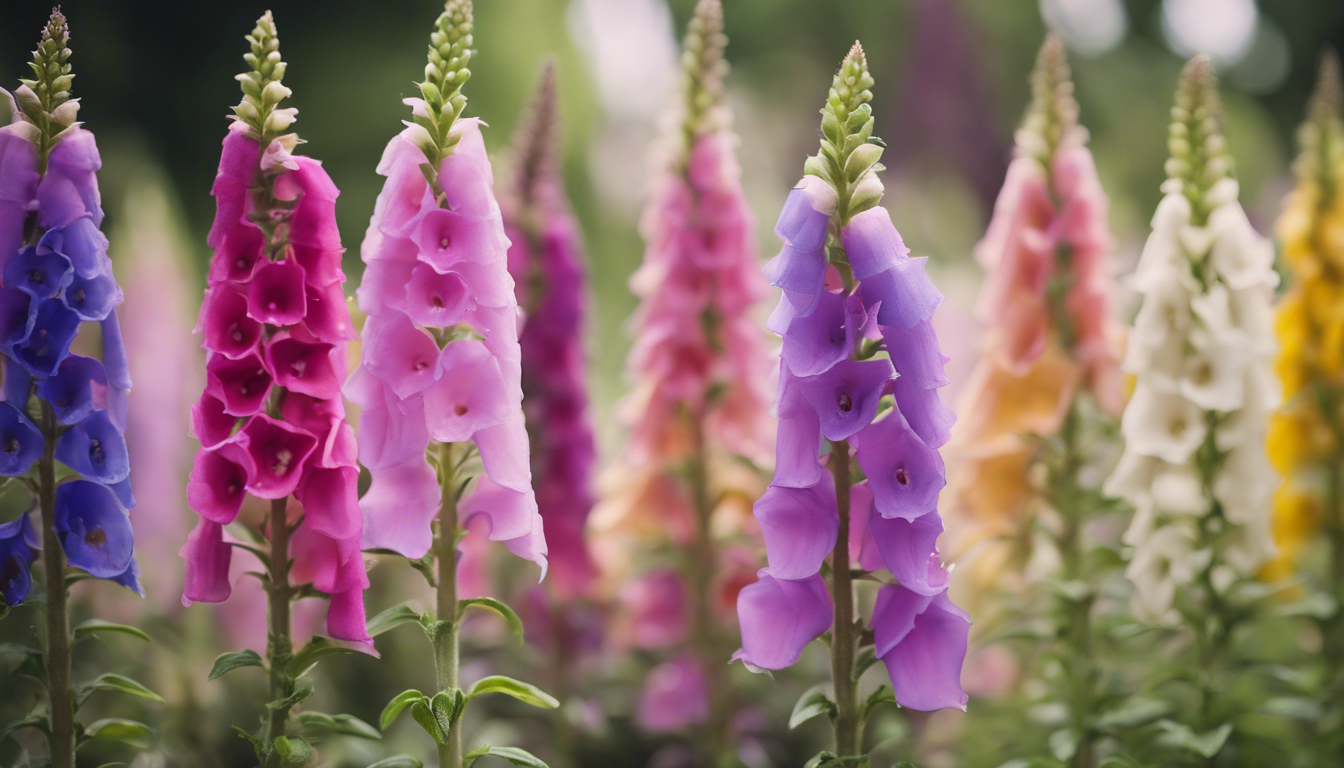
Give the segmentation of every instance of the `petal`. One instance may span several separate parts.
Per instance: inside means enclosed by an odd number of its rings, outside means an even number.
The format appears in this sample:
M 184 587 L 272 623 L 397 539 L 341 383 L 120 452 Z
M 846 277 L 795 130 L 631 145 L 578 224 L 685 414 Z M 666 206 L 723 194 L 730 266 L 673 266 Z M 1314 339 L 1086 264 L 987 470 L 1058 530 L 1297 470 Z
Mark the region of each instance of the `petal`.
M 777 578 L 800 579 L 816 574 L 836 543 L 838 523 L 834 482 L 830 473 L 822 473 L 820 480 L 814 487 L 804 489 L 770 486 L 753 507 L 753 513 L 760 524 L 766 547 L 770 573 Z
M 832 603 L 823 578 L 818 574 L 802 580 L 776 579 L 763 568 L 758 575 L 758 581 L 743 588 L 738 594 L 737 608 L 742 638 L 741 659 L 754 666 L 774 670 L 783 669 L 797 662 L 805 646 L 832 626 Z
M 855 279 L 863 280 L 896 267 L 898 263 L 908 258 L 909 251 L 893 224 L 887 211 L 881 207 L 875 207 L 853 216 L 841 232 L 842 242 Z

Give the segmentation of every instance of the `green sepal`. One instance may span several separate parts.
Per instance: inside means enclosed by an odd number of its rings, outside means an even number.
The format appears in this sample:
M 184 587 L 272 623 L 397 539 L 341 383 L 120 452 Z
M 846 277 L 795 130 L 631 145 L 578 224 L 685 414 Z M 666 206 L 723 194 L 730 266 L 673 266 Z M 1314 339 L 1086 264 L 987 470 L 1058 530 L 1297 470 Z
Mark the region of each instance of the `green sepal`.
M 76 640 L 86 638 L 98 633 L 119 633 L 133 636 L 148 642 L 152 642 L 151 637 L 141 629 L 132 626 L 104 621 L 96 618 L 83 622 L 74 628 L 73 633 Z
M 238 726 L 232 726 L 233 730 L 242 738 L 249 742 L 253 748 L 258 760 L 264 759 L 264 743 L 259 737 L 243 728 Z
M 282 765 L 293 766 L 303 766 L 311 759 L 313 752 L 312 747 L 302 739 L 294 737 L 279 736 L 273 741 L 274 753 L 282 760 Z
M 80 687 L 76 699 L 76 709 L 80 709 L 94 693 L 102 691 L 123 693 L 162 703 L 166 700 L 142 684 L 130 678 L 112 673 L 107 673 Z
M 890 686 L 883 684 L 873 691 L 867 699 L 864 705 L 860 722 L 866 721 L 871 715 L 874 710 L 883 705 L 891 705 L 898 706 L 898 703 Z
M 257 557 L 265 567 L 268 572 L 271 567 L 271 560 L 269 552 L 258 547 L 241 542 L 231 541 L 226 543 L 231 546 L 247 551 Z
M 313 711 L 300 712 L 297 718 L 300 726 L 316 731 L 317 736 L 324 736 L 328 734 L 342 734 L 370 740 L 382 740 L 382 735 L 378 729 L 351 715 L 345 714 L 330 714 Z
M 418 622 L 421 618 L 420 614 L 404 603 L 396 605 L 381 612 L 367 621 L 367 632 L 370 637 L 375 637 L 405 623 Z
M 533 685 L 522 682 L 506 676 L 492 675 L 481 679 L 471 686 L 466 695 L 468 700 L 490 693 L 499 693 L 507 695 L 525 703 L 541 708 L 552 709 L 559 707 L 558 700 Z
M 501 758 L 515 765 L 531 768 L 549 768 L 547 764 L 526 750 L 514 747 L 498 747 L 487 744 L 483 744 L 475 748 L 463 756 L 463 762 L 464 768 L 469 768 L 479 757 L 490 756 Z
M 413 689 L 409 689 L 394 697 L 385 707 L 379 717 L 379 729 L 385 731 L 399 717 L 401 713 L 417 701 L 424 702 L 429 699 L 421 691 Z
M 821 686 L 817 685 L 804 692 L 797 701 L 790 716 L 788 727 L 792 730 L 810 719 L 824 714 L 829 716 L 834 715 L 837 710 L 836 704 L 825 695 Z
M 512 609 L 500 600 L 488 597 L 476 597 L 467 599 L 459 600 L 458 605 L 457 617 L 459 622 L 468 608 L 475 607 L 486 609 L 498 615 L 504 619 L 514 637 L 520 641 L 524 638 L 524 627 L 522 621 Z
M 95 740 L 109 741 L 126 744 L 140 750 L 147 749 L 152 742 L 154 731 L 150 726 L 134 720 L 115 718 L 105 718 L 93 722 L 85 727 L 83 744 Z
M 266 668 L 265 662 L 257 652 L 250 649 L 237 652 L 230 652 L 219 655 L 215 660 L 212 668 L 208 676 L 208 680 L 214 680 L 236 669 L 244 667 L 253 667 Z

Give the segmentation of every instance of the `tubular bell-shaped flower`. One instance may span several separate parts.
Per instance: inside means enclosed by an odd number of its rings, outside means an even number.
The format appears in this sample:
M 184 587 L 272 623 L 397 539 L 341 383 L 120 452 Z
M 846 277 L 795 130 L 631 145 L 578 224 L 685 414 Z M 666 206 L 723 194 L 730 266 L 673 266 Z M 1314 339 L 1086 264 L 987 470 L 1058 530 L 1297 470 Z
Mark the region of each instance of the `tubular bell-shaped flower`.
M 1338 57 L 1331 52 L 1322 58 L 1319 76 L 1306 121 L 1299 130 L 1301 152 L 1295 167 L 1299 179 L 1276 228 L 1293 282 L 1277 307 L 1275 323 L 1280 346 L 1276 366 L 1283 389 L 1284 406 L 1270 418 L 1268 455 L 1285 480 L 1275 493 L 1273 527 L 1279 555 L 1267 568 L 1268 577 L 1285 577 L 1296 571 L 1302 551 L 1323 527 L 1333 547 L 1344 548 L 1344 493 L 1337 470 L 1344 458 L 1339 408 L 1344 399 L 1344 263 L 1344 97 Z M 1344 585 L 1344 573 L 1338 573 L 1332 584 Z
M 865 622 L 855 620 L 854 566 L 885 582 L 869 624 L 876 640 L 875 654 L 887 664 L 897 703 L 915 709 L 964 708 L 967 699 L 959 684 L 970 621 L 946 596 L 947 579 L 934 545 L 941 528 L 936 501 L 946 479 L 938 448 L 946 442 L 952 418 L 936 392 L 947 381 L 930 317 L 943 298 L 925 274 L 923 258 L 912 258 L 880 202 L 881 143 L 872 139 L 871 79 L 861 47 L 856 43 L 836 76 L 822 118 L 822 151 L 807 160 L 804 180 L 790 193 L 775 229 L 784 246 L 765 271 L 783 293 L 770 325 L 786 339 L 779 398 L 778 468 L 774 485 L 756 504 L 755 513 L 765 531 L 770 566 L 738 596 L 743 648 L 737 655 L 750 665 L 776 670 L 795 663 L 807 643 L 831 629 L 835 698 L 836 754 L 843 758 L 860 754 L 861 727 L 854 662 Z M 821 574 L 825 542 L 832 542 L 830 585 Z M 818 455 L 823 436 L 831 444 L 827 457 Z
M 339 391 L 352 329 L 342 297 L 341 248 L 335 220 L 336 188 L 318 161 L 293 153 L 300 140 L 289 129 L 298 110 L 277 105 L 291 93 L 281 82 L 285 72 L 274 22 L 268 11 L 249 35 L 248 71 L 238 76 L 244 99 L 234 108 L 212 191 L 218 209 L 207 242 L 215 251 L 197 326 L 207 353 L 207 385 L 192 418 L 199 443 L 187 490 L 188 501 L 201 518 L 181 552 L 186 561 L 183 602 L 221 602 L 231 596 L 230 567 L 234 545 L 224 535 L 223 526 L 240 521 L 252 541 L 266 544 L 264 585 L 268 594 L 270 697 L 264 729 L 255 742 L 261 763 L 269 765 L 284 736 L 298 680 L 289 663 L 293 650 L 291 603 L 304 592 L 328 595 L 327 632 L 372 653 L 372 642 L 365 627 L 363 591 L 369 584 L 359 546 L 363 526 L 356 503 L 356 446 Z M 271 502 L 264 522 L 239 515 L 248 497 Z
M 635 341 L 627 363 L 634 389 L 621 404 L 621 417 L 630 430 L 628 448 L 621 461 L 611 467 L 595 522 L 606 544 L 620 549 L 641 545 L 657 550 L 661 558 L 679 558 L 688 605 L 684 663 L 697 663 L 706 685 L 692 687 L 688 695 L 705 694 L 708 705 L 687 705 L 683 712 L 700 719 L 708 730 L 695 744 L 702 764 L 718 763 L 728 751 L 731 697 L 727 678 L 714 669 L 733 648 L 724 628 L 730 616 L 721 614 L 710 594 L 727 569 L 727 533 L 739 537 L 740 499 L 759 493 L 759 477 L 742 469 L 743 459 L 757 465 L 768 463 L 770 361 L 763 337 L 751 314 L 769 290 L 759 272 L 753 220 L 742 187 L 730 114 L 722 95 L 728 67 L 724 57 L 723 10 L 719 0 L 700 0 L 689 23 L 683 46 L 683 87 L 661 148 L 665 154 L 640 224 L 647 250 L 630 286 L 641 302 L 632 322 Z M 647 680 L 644 693 L 646 714 L 655 708 L 660 678 Z M 645 716 L 644 724 L 689 723 L 686 718 Z M 626 603 L 620 607 L 632 617 L 646 616 L 645 606 Z M 608 569 L 628 569 L 625 557 Z
M 1273 248 L 1252 229 L 1237 201 L 1238 188 L 1221 132 L 1220 106 L 1209 60 L 1198 56 L 1183 72 L 1174 107 L 1168 175 L 1149 238 L 1131 281 L 1144 298 L 1123 366 L 1135 376 L 1135 392 L 1120 422 L 1126 450 L 1108 484 L 1108 492 L 1126 498 L 1135 508 L 1135 518 L 1124 538 L 1134 549 L 1127 573 L 1136 586 L 1136 610 L 1154 621 L 1176 620 L 1182 591 L 1200 589 L 1200 573 L 1227 566 L 1240 576 L 1250 575 L 1273 553 L 1268 508 L 1274 475 L 1266 457 L 1265 422 L 1278 399 L 1270 365 L 1274 349 L 1269 308 L 1278 279 L 1272 268 Z
M 1097 177 L 1085 130 L 1079 123 L 1063 41 L 1051 34 L 1042 47 L 1032 76 L 1033 102 L 1016 137 L 1016 154 L 1008 169 L 987 233 L 975 254 L 988 273 L 977 310 L 987 338 L 957 411 L 963 415 L 948 450 L 954 455 L 953 511 L 962 523 L 954 547 L 960 559 L 970 553 L 974 592 L 979 592 L 1002 575 L 993 571 L 1007 559 L 1021 564 L 1031 556 L 1029 551 L 987 553 L 966 551 L 1009 548 L 1030 515 L 1050 511 L 1052 488 L 1034 488 L 1028 467 L 1042 461 L 1041 440 L 1060 439 L 1060 449 L 1081 462 L 1078 434 L 1080 396 L 1086 395 L 1110 417 L 1118 417 L 1123 405 L 1118 356 L 1120 329 L 1109 314 L 1114 283 L 1109 268 L 1111 241 L 1106 219 L 1108 201 Z M 1052 514 L 1071 516 L 1074 510 L 1054 510 Z

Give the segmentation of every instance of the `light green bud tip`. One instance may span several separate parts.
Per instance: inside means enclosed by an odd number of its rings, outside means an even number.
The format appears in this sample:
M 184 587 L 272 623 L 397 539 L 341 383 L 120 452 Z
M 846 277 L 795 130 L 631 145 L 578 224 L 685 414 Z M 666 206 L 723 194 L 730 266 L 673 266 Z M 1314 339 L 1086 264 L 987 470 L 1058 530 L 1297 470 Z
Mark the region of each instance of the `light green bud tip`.
M 689 23 L 683 45 L 682 64 L 684 74 L 686 107 L 683 128 L 688 151 L 697 138 L 723 128 L 725 118 L 722 107 L 724 83 L 728 69 L 724 54 L 728 39 L 723 31 L 724 21 L 721 0 L 700 0 Z
M 833 80 L 826 105 L 821 111 L 823 136 L 818 154 L 808 158 L 804 173 L 817 176 L 830 183 L 837 193 L 837 212 L 839 225 L 843 227 L 854 215 L 875 206 L 880 202 L 883 189 L 876 175 L 883 167 L 879 162 L 885 144 L 872 135 L 874 122 L 870 105 L 872 94 L 870 89 L 874 82 L 869 72 L 862 46 L 856 41 Z
M 1295 166 L 1299 178 L 1308 183 L 1314 182 L 1320 187 L 1323 203 L 1328 205 L 1337 192 L 1340 178 L 1344 173 L 1344 114 L 1340 113 L 1344 105 L 1344 87 L 1341 83 L 1340 61 L 1334 50 L 1326 50 L 1321 57 L 1317 81 L 1308 107 L 1307 118 L 1299 130 L 1298 136 L 1301 152 Z
M 1049 33 L 1041 47 L 1031 77 L 1032 102 L 1017 138 L 1019 147 L 1025 152 L 1047 164 L 1065 138 L 1077 125 L 1079 108 L 1074 97 L 1074 88 L 1064 43 L 1057 35 Z
M 428 146 L 422 147 L 433 169 L 439 168 L 443 159 L 450 155 L 457 139 L 450 136 L 451 128 L 464 109 L 467 101 L 461 90 L 471 75 L 468 65 L 474 53 L 472 49 L 473 12 L 471 0 L 448 0 L 442 13 L 436 21 L 434 30 L 431 35 L 424 81 L 418 85 L 426 105 L 425 114 L 414 116 L 415 122 L 426 130 L 429 136 Z
M 20 80 L 21 87 L 14 93 L 24 120 L 38 128 L 38 143 L 43 165 L 50 150 L 63 134 L 75 125 L 78 103 L 71 100 L 70 88 L 75 75 L 71 74 L 68 23 L 59 8 L 54 8 L 47 23 L 42 31 L 39 43 L 29 63 L 34 78 Z
M 1202 202 L 1206 193 L 1219 181 L 1232 176 L 1233 165 L 1222 130 L 1223 114 L 1217 81 L 1210 57 L 1202 54 L 1188 61 L 1180 76 L 1172 116 L 1169 138 L 1170 157 L 1165 166 L 1169 178 L 1180 183 L 1182 191 L 1192 202 L 1198 219 L 1204 214 Z
M 277 108 L 280 102 L 291 95 L 291 91 L 281 83 L 287 64 L 280 57 L 278 36 L 272 14 L 269 10 L 258 19 L 250 35 L 246 37 L 251 49 L 243 57 L 249 67 L 249 71 L 236 75 L 243 93 L 243 100 L 233 108 L 234 118 L 247 125 L 250 133 L 263 148 L 286 131 L 292 124 L 297 110 Z

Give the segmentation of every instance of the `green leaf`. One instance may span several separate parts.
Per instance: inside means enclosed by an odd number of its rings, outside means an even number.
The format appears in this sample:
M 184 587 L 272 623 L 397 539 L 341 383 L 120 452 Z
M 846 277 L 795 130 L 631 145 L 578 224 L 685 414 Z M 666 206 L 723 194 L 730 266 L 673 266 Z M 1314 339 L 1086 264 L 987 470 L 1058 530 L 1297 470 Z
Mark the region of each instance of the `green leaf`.
M 107 673 L 80 688 L 76 699 L 76 709 L 83 706 L 92 694 L 100 691 L 119 692 L 162 703 L 166 700 L 152 691 L 139 682 L 124 676 L 111 673 Z
M 367 623 L 367 631 L 370 637 L 375 637 L 403 624 L 411 622 L 419 622 L 420 614 L 403 603 L 392 607 L 381 612 L 370 619 Z
M 250 649 L 242 651 L 220 654 L 215 660 L 208 679 L 213 680 L 222 676 L 233 670 L 244 667 L 256 667 L 265 668 L 264 661 L 256 651 Z
M 1080 734 L 1070 728 L 1056 730 L 1046 739 L 1051 752 L 1060 762 L 1069 762 L 1077 752 L 1081 741 Z
M 368 766 L 368 768 L 423 768 L 422 761 L 414 757 L 407 755 L 395 755 L 378 761 Z
M 467 701 L 488 693 L 502 693 L 536 707 L 548 709 L 553 709 L 559 707 L 559 702 L 553 697 L 536 687 L 505 676 L 493 675 L 478 680 L 468 691 L 466 695 Z
M 0 742 L 2 742 L 15 731 L 28 727 L 37 728 L 49 734 L 48 713 L 48 706 L 44 703 L 40 703 L 26 716 L 22 719 L 0 725 Z
M 291 707 L 311 696 L 314 691 L 314 685 L 309 679 L 299 680 L 294 691 L 289 695 L 283 698 L 271 701 L 266 703 L 267 709 L 274 710 L 279 710 Z
M 91 636 L 97 633 L 122 633 L 141 639 L 147 642 L 151 642 L 150 635 L 135 627 L 96 619 L 89 619 L 74 628 L 74 636 L 76 640 Z
M 372 740 L 381 740 L 382 736 L 378 729 L 351 715 L 345 714 L 337 714 L 333 715 L 314 711 L 306 711 L 298 714 L 298 720 L 301 726 L 323 733 L 330 733 L 346 735 Z
M 866 701 L 863 709 L 861 722 L 866 721 L 873 711 L 878 707 L 885 704 L 898 705 L 894 696 L 894 692 L 888 685 L 883 684 L 873 691 Z
M 85 729 L 85 735 L 90 740 L 100 740 L 124 743 L 142 750 L 148 748 L 152 741 L 154 731 L 151 727 L 138 721 L 116 718 L 107 718 L 92 722 Z
M 793 730 L 803 723 L 815 717 L 822 715 L 830 715 L 836 712 L 836 704 L 827 697 L 819 685 L 807 690 L 797 701 L 790 716 L 788 727 Z
M 442 691 L 434 695 L 430 701 L 430 708 L 443 731 L 448 734 L 460 718 L 467 704 L 467 700 L 462 690 L 457 688 L 446 691 Z
M 855 680 L 860 679 L 867 670 L 876 664 L 879 660 L 875 654 L 875 648 L 871 646 L 866 646 L 860 650 L 856 658 L 854 676 Z
M 368 648 L 355 643 L 337 640 L 325 636 L 317 635 L 294 654 L 286 668 L 291 677 L 298 678 L 307 673 L 320 659 L 335 655 L 355 653 L 368 653 Z
M 486 756 L 491 756 L 504 759 L 515 765 L 531 768 L 548 768 L 547 764 L 535 756 L 523 749 L 512 747 L 501 747 L 485 744 L 477 747 L 464 755 L 464 766 L 470 767 L 476 759 Z
M 1265 701 L 1261 709 L 1264 714 L 1307 722 L 1316 722 L 1322 715 L 1321 703 L 1311 698 L 1286 696 L 1272 699 Z
M 307 763 L 312 756 L 313 750 L 307 742 L 299 738 L 279 736 L 273 741 L 275 752 L 282 760 L 285 765 L 296 766 L 301 766 Z
M 442 730 L 426 698 L 421 700 L 414 701 L 410 706 L 411 714 L 417 722 L 434 740 L 437 744 L 442 745 L 447 743 L 446 733 Z
M 428 701 L 424 693 L 414 689 L 408 689 L 395 697 L 386 705 L 379 718 L 379 729 L 385 731 L 396 720 L 403 711 L 417 701 Z
M 521 620 L 511 608 L 501 601 L 487 597 L 479 597 L 460 600 L 458 606 L 458 619 L 460 620 L 467 609 L 473 607 L 482 608 L 493 612 L 505 620 L 512 634 L 519 640 L 523 640 L 524 630 Z
M 252 733 L 238 726 L 232 726 L 233 730 L 252 745 L 259 760 L 263 758 L 264 744 L 261 739 Z
M 1095 725 L 1099 730 L 1110 732 L 1120 729 L 1130 729 L 1146 725 L 1170 713 L 1171 707 L 1167 702 L 1150 698 L 1137 696 L 1126 699 L 1119 707 L 1105 712 L 1096 718 Z
M 1164 745 L 1186 750 L 1208 759 L 1215 757 L 1222 749 L 1233 731 L 1233 723 L 1225 723 L 1217 728 L 1202 734 L 1197 734 L 1187 725 L 1169 720 L 1162 720 L 1157 723 L 1163 731 L 1158 740 Z

